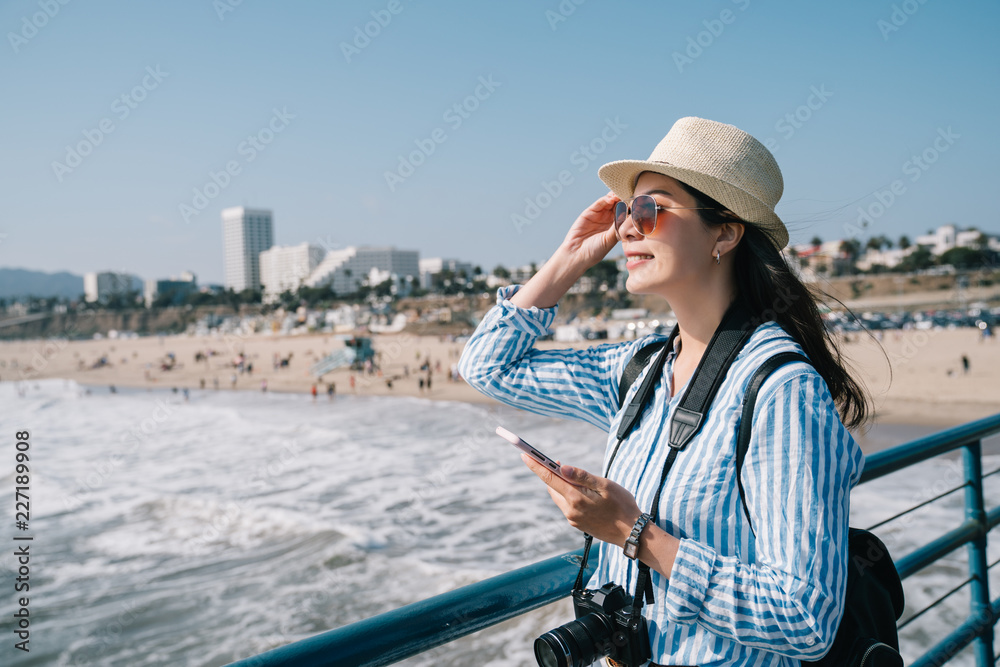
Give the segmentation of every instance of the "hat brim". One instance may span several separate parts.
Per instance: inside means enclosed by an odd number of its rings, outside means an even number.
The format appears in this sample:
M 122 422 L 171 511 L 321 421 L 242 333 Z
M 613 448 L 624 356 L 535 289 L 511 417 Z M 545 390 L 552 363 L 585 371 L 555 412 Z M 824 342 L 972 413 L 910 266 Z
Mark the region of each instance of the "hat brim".
M 719 202 L 738 215 L 742 220 L 755 226 L 763 232 L 782 250 L 788 243 L 789 236 L 785 225 L 769 206 L 744 190 L 708 175 L 663 162 L 643 160 L 621 160 L 608 163 L 599 168 L 598 174 L 601 179 L 619 199 L 627 201 L 633 199 L 636 180 L 642 172 L 649 171 L 672 177 L 698 190 Z

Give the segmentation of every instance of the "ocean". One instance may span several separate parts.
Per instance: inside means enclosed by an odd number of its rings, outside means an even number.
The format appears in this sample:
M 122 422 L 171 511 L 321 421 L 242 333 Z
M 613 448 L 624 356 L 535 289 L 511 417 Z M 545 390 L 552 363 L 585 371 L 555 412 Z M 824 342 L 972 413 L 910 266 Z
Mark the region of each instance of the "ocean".
M 580 547 L 581 536 L 565 522 L 540 483 L 519 461 L 518 452 L 493 433 L 497 425 L 505 426 L 553 456 L 598 472 L 605 435 L 591 426 L 533 416 L 512 409 L 399 397 L 320 397 L 275 393 L 191 391 L 189 400 L 172 392 L 84 387 L 68 381 L 48 380 L 20 386 L 0 382 L 0 488 L 5 544 L 0 562 L 3 617 L 1 628 L 3 664 L 56 666 L 221 665 Z M 533 665 L 532 642 L 537 635 L 572 619 L 571 606 L 566 600 L 401 663 L 414 666 Z M 961 459 L 947 456 L 854 490 L 852 525 L 864 527 L 961 482 Z M 960 491 L 878 531 L 896 558 L 961 521 L 964 506 Z M 941 638 L 969 612 L 964 590 L 905 629 L 902 638 L 907 662 Z M 905 582 L 908 611 L 923 608 L 964 577 L 965 549 Z M 30 536 L 30 653 L 16 651 L 13 618 L 17 569 L 13 536 Z M 30 430 L 30 524 L 27 532 L 14 529 L 15 432 Z M 867 452 L 916 437 L 932 429 L 881 426 L 862 440 Z M 988 441 L 984 470 L 1000 468 L 1000 445 Z M 1000 500 L 1000 475 L 987 479 L 987 503 Z M 994 598 L 1000 590 L 1000 573 L 993 567 L 990 582 Z M 989 563 L 1000 557 L 1000 542 L 994 534 Z M 967 650 L 956 665 L 973 665 Z

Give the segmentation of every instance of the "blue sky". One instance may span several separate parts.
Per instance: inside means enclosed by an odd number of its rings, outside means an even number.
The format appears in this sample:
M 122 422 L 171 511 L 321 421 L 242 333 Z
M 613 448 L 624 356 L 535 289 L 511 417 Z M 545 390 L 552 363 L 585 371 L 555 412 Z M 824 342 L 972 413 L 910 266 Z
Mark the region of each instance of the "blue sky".
M 492 267 L 545 260 L 581 209 L 607 191 L 595 173 L 606 160 L 646 157 L 678 117 L 694 115 L 734 124 L 772 145 L 786 183 L 778 209 L 796 242 L 872 234 L 915 236 L 946 222 L 1000 233 L 996 206 L 1000 48 L 1000 4 L 936 0 L 815 2 L 719 0 L 704 2 L 420 2 L 404 0 L 324 3 L 211 0 L 164 2 L 14 0 L 0 5 L 0 75 L 3 79 L 0 244 L 0 266 L 55 271 L 127 270 L 149 279 L 193 270 L 204 284 L 223 280 L 220 210 L 236 204 L 273 209 L 277 244 L 313 242 L 328 246 L 389 245 Z

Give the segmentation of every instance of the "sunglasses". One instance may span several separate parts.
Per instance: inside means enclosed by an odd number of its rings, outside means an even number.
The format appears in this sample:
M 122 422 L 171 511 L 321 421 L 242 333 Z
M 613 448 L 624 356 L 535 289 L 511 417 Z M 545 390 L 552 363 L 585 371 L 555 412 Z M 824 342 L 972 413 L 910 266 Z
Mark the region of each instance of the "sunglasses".
M 614 221 L 616 232 L 621 239 L 620 228 L 630 214 L 637 231 L 643 236 L 647 236 L 655 230 L 658 216 L 660 211 L 677 210 L 707 210 L 707 207 L 670 207 L 658 205 L 652 195 L 638 195 L 632 201 L 630 206 L 623 201 L 617 202 L 614 209 Z

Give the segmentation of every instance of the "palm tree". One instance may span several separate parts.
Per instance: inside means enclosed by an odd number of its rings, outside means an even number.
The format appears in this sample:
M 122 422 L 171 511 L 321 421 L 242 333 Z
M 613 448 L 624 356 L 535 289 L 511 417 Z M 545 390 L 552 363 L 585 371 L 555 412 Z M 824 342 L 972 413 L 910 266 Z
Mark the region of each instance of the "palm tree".
M 842 253 L 852 260 L 856 257 L 860 250 L 861 246 L 860 241 L 852 238 L 842 241 L 839 248 L 840 252 Z
M 891 248 L 893 244 L 889 238 L 883 235 L 880 235 L 869 238 L 865 247 L 873 250 L 880 251 L 884 248 Z

